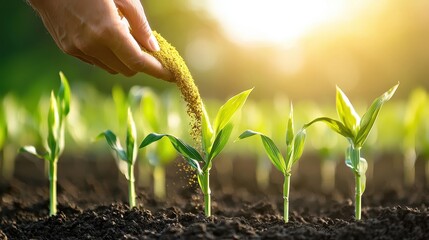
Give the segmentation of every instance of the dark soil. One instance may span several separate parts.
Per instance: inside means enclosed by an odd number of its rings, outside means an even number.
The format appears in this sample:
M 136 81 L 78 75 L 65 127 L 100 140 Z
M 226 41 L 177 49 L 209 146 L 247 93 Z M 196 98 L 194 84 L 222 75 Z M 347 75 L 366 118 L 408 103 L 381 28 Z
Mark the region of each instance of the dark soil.
M 320 186 L 319 162 L 310 156 L 305 157 L 298 168 L 293 171 L 290 206 L 290 223 L 284 224 L 282 217 L 283 205 L 281 192 L 282 186 L 282 176 L 273 169 L 270 180 L 270 186 L 266 189 L 262 190 L 257 187 L 254 175 L 254 162 L 248 159 L 232 158 L 221 159 L 214 164 L 211 177 L 213 216 L 207 219 L 204 215 L 201 195 L 196 185 L 190 184 L 185 172 L 175 162 L 167 168 L 167 200 L 161 201 L 154 199 L 151 188 L 147 188 L 137 183 L 138 195 L 138 207 L 133 209 L 127 208 L 127 186 L 125 178 L 119 174 L 113 160 L 109 157 L 102 159 L 72 157 L 66 157 L 60 160 L 59 165 L 58 190 L 59 212 L 56 216 L 48 217 L 48 184 L 42 161 L 19 156 L 14 179 L 7 181 L 2 180 L 0 186 L 0 239 L 429 239 L 429 189 L 424 183 L 422 162 L 417 162 L 417 179 L 415 187 L 404 188 L 401 183 L 401 162 L 399 157 L 385 156 L 375 164 L 374 177 L 368 181 L 368 186 L 363 198 L 362 221 L 354 221 L 353 188 L 353 177 L 351 172 L 342 162 L 338 163 L 335 191 L 328 193 L 321 193 Z M 229 161 L 233 161 L 233 173 L 225 172 L 224 168 Z

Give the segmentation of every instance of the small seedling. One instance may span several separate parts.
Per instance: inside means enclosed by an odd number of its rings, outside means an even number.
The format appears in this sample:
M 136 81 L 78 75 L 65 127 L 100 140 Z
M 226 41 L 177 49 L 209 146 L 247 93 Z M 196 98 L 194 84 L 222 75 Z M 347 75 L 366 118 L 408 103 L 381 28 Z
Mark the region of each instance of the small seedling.
M 70 110 L 70 100 L 71 96 L 70 89 L 67 79 L 62 72 L 60 72 L 61 84 L 57 97 L 52 90 L 50 100 L 50 107 L 48 113 L 48 127 L 47 146 L 46 153 L 42 154 L 39 154 L 34 146 L 25 146 L 19 149 L 22 152 L 26 152 L 45 160 L 49 161 L 50 200 L 50 215 L 55 215 L 57 211 L 57 162 L 64 149 L 64 139 L 65 119 Z
M 284 179 L 283 189 L 284 209 L 284 220 L 286 224 L 289 220 L 289 200 L 290 180 L 292 172 L 292 167 L 300 158 L 303 152 L 306 135 L 305 129 L 301 129 L 297 134 L 294 133 L 293 118 L 293 108 L 291 104 L 290 114 L 287 125 L 286 138 L 286 156 L 284 157 L 272 139 L 261 133 L 250 130 L 243 132 L 239 137 L 239 139 L 242 139 L 257 135 L 259 135 L 261 139 L 263 145 L 268 156 L 271 161 L 276 168 L 283 173 Z
M 398 83 L 374 101 L 363 116 L 362 118 L 357 114 L 353 106 L 347 97 L 338 86 L 336 90 L 336 109 L 340 121 L 331 118 L 325 117 L 316 118 L 304 126 L 306 128 L 317 122 L 324 122 L 334 131 L 343 136 L 349 141 L 349 146 L 346 151 L 345 162 L 348 167 L 351 168 L 355 176 L 355 216 L 356 220 L 361 220 L 361 198 L 366 186 L 366 177 L 365 173 L 367 169 L 367 161 L 361 157 L 361 149 L 367 138 L 375 122 L 379 112 L 384 103 L 392 97 L 399 85 Z
M 250 89 L 239 94 L 231 98 L 222 106 L 218 112 L 212 127 L 207 113 L 203 106 L 203 118 L 201 119 L 202 127 L 201 139 L 202 147 L 202 154 L 200 154 L 198 150 L 172 135 L 168 134 L 151 133 L 141 143 L 140 148 L 142 148 L 165 137 L 167 137 L 173 146 L 184 158 L 191 167 L 197 171 L 197 176 L 199 185 L 204 195 L 205 209 L 205 216 L 211 216 L 211 192 L 209 184 L 209 176 L 212 165 L 212 161 L 223 149 L 227 143 L 233 130 L 234 124 L 233 118 L 239 110 L 240 111 L 252 89 Z
M 404 118 L 404 126 L 403 145 L 402 143 L 404 154 L 404 182 L 406 186 L 412 186 L 415 181 L 415 164 L 417 157 L 418 153 L 415 148 L 420 144 L 415 142 L 418 134 L 422 129 L 423 118 L 426 108 L 427 95 L 424 89 L 420 88 L 416 88 L 411 94 L 406 106 Z
M 135 183 L 134 172 L 134 165 L 137 157 L 138 149 L 136 140 L 137 136 L 137 132 L 135 124 L 132 115 L 131 111 L 128 107 L 127 127 L 125 147 L 125 150 L 122 146 L 118 138 L 112 131 L 108 130 L 100 134 L 97 138 L 103 137 L 104 136 L 107 142 L 114 152 L 119 166 L 120 171 L 124 174 L 128 181 L 129 198 L 129 202 L 130 208 L 136 207 L 136 199 L 135 188 L 134 181 Z

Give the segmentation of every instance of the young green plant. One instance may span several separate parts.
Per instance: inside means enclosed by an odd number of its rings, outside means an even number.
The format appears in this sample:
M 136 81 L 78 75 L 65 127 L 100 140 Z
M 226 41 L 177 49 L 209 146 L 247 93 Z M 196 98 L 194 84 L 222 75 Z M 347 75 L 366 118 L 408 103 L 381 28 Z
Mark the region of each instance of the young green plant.
M 136 140 L 137 136 L 137 132 L 130 108 L 128 108 L 127 123 L 126 139 L 125 144 L 125 150 L 122 146 L 118 138 L 112 131 L 108 130 L 100 134 L 97 138 L 103 137 L 104 136 L 107 142 L 114 152 L 120 171 L 124 174 L 128 181 L 129 199 L 129 205 L 131 209 L 136 206 L 135 182 L 134 171 L 134 165 L 137 157 L 138 149 Z
M 353 106 L 347 97 L 339 87 L 336 88 L 336 109 L 340 121 L 331 118 L 325 117 L 316 118 L 304 126 L 306 128 L 317 122 L 324 122 L 334 131 L 343 136 L 348 140 L 349 146 L 346 151 L 345 162 L 348 167 L 352 170 L 355 176 L 355 216 L 356 220 L 361 220 L 361 198 L 366 186 L 366 177 L 365 173 L 367 169 L 367 161 L 361 157 L 361 150 L 375 122 L 380 110 L 384 103 L 392 97 L 399 85 L 397 84 L 375 100 L 368 109 L 362 118 L 357 114 Z
M 416 142 L 417 136 L 422 130 L 423 117 L 425 112 L 427 108 L 426 104 L 427 100 L 427 95 L 425 90 L 421 88 L 415 88 L 412 92 L 406 105 L 405 113 L 404 118 L 404 128 L 403 139 L 404 165 L 404 182 L 406 186 L 412 186 L 415 182 L 415 164 L 417 157 L 418 153 L 416 147 L 421 144 Z
M 250 89 L 239 94 L 229 99 L 219 110 L 212 126 L 210 122 L 209 117 L 204 107 L 203 108 L 202 129 L 201 140 L 202 146 L 201 153 L 195 148 L 172 135 L 166 134 L 151 133 L 141 143 L 140 148 L 142 148 L 165 137 L 167 137 L 177 152 L 181 154 L 190 166 L 197 171 L 197 177 L 199 185 L 204 195 L 205 216 L 211 216 L 211 192 L 209 184 L 209 177 L 213 159 L 223 150 L 229 139 L 234 126 L 234 118 L 242 108 L 246 100 L 252 89 Z
M 280 171 L 281 171 L 284 177 L 283 189 L 284 209 L 284 220 L 286 224 L 289 220 L 289 203 L 290 181 L 291 176 L 292 172 L 292 167 L 300 158 L 303 152 L 306 135 L 305 129 L 300 129 L 296 135 L 294 131 L 293 120 L 293 108 L 291 103 L 290 113 L 287 125 L 286 138 L 286 154 L 284 158 L 282 154 L 272 139 L 262 133 L 251 130 L 247 130 L 240 135 L 238 139 L 242 139 L 257 135 L 260 136 L 262 143 L 267 154 L 273 165 Z
M 157 94 L 149 88 L 140 88 L 141 96 L 140 107 L 142 115 L 143 127 L 146 132 L 156 132 L 165 131 L 177 137 L 181 137 L 183 133 L 181 125 L 181 121 L 180 110 L 185 111 L 184 105 L 180 107 L 180 97 L 177 93 L 177 91 L 169 91 L 162 94 Z M 153 184 L 154 194 L 157 199 L 164 200 L 166 196 L 165 166 L 167 165 L 177 158 L 177 153 L 167 139 L 158 142 L 146 148 L 146 155 L 148 162 L 153 168 L 152 177 L 153 175 Z
M 49 161 L 50 200 L 50 215 L 55 215 L 57 211 L 57 165 L 59 158 L 63 151 L 65 143 L 64 144 L 65 121 L 70 109 L 70 102 L 71 94 L 69 85 L 67 79 L 61 71 L 60 73 L 61 84 L 57 95 L 56 97 L 52 90 L 50 100 L 50 105 L 48 113 L 48 127 L 47 146 L 46 153 L 41 154 L 37 152 L 35 146 L 25 146 L 19 149 L 22 152 L 26 152 L 45 160 Z

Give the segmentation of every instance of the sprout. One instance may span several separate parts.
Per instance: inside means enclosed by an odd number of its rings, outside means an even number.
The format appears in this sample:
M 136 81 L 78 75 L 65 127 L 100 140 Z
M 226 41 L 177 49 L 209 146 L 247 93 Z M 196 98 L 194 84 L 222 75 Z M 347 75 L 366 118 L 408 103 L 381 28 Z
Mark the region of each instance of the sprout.
M 404 164 L 404 182 L 406 186 L 410 186 L 414 184 L 415 180 L 415 163 L 417 158 L 416 147 L 416 138 L 417 134 L 421 131 L 420 127 L 422 123 L 424 112 L 426 109 L 426 98 L 427 98 L 425 90 L 421 88 L 417 88 L 412 92 L 410 97 L 407 103 L 405 111 L 404 125 L 403 150 L 405 155 Z
M 136 206 L 135 198 L 136 198 L 134 182 L 135 182 L 134 173 L 134 166 L 137 156 L 138 149 L 136 140 L 137 136 L 137 132 L 130 108 L 128 108 L 127 123 L 127 130 L 126 135 L 125 150 L 122 146 L 118 138 L 112 131 L 108 130 L 100 134 L 97 138 L 103 137 L 104 136 L 107 142 L 114 152 L 119 166 L 120 171 L 124 174 L 128 181 L 129 193 L 129 204 L 131 209 Z
M 64 149 L 64 139 L 65 119 L 70 110 L 70 100 L 71 96 L 70 89 L 67 79 L 62 72 L 60 72 L 61 84 L 57 95 L 56 97 L 52 90 L 50 100 L 50 105 L 48 113 L 48 127 L 47 146 L 46 153 L 41 154 L 37 152 L 35 146 L 25 146 L 19 149 L 22 152 L 26 152 L 38 157 L 39 158 L 47 160 L 49 163 L 50 196 L 50 215 L 55 215 L 57 211 L 57 162 Z
M 346 151 L 345 162 L 348 167 L 351 168 L 355 176 L 355 218 L 360 221 L 361 217 L 361 198 L 366 186 L 366 178 L 365 173 L 367 169 L 367 161 L 361 157 L 361 149 L 367 138 L 374 124 L 380 110 L 384 103 L 392 97 L 399 85 L 398 83 L 374 101 L 362 118 L 357 114 L 353 106 L 347 97 L 338 86 L 337 88 L 336 95 L 336 109 L 340 121 L 325 117 L 316 118 L 304 126 L 306 128 L 317 122 L 324 122 L 334 131 L 343 136 L 349 141 L 349 146 Z
M 204 195 L 205 209 L 205 216 L 211 216 L 211 192 L 209 184 L 209 176 L 212 165 L 212 161 L 223 149 L 227 143 L 233 130 L 234 124 L 233 120 L 239 110 L 240 111 L 252 89 L 250 89 L 239 94 L 229 99 L 219 110 L 212 126 L 210 122 L 209 117 L 204 107 L 203 108 L 203 118 L 201 119 L 202 127 L 201 139 L 202 147 L 202 154 L 196 149 L 171 134 L 165 134 L 151 133 L 141 143 L 140 148 L 142 148 L 165 137 L 167 137 L 173 146 L 184 158 L 191 167 L 197 171 L 197 176 L 199 185 Z
M 294 131 L 293 120 L 293 108 L 291 103 L 290 113 L 287 125 L 286 138 L 286 154 L 284 158 L 277 146 L 275 144 L 272 139 L 261 133 L 250 130 L 243 132 L 239 137 L 239 139 L 242 139 L 257 135 L 261 136 L 261 141 L 268 156 L 271 161 L 276 168 L 283 173 L 284 177 L 283 191 L 284 207 L 284 220 L 286 224 L 289 220 L 289 194 L 291 173 L 292 167 L 300 158 L 303 152 L 306 135 L 305 129 L 301 129 L 296 135 Z

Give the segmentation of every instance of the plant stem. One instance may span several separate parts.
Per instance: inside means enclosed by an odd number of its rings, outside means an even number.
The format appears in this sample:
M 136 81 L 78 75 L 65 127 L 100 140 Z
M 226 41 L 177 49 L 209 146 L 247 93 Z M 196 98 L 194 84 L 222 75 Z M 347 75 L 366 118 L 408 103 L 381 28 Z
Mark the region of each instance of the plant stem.
M 362 185 L 360 173 L 357 171 L 358 169 L 360 161 L 360 148 L 356 148 L 352 147 L 351 149 L 350 156 L 349 156 L 353 164 L 357 169 L 352 169 L 354 170 L 355 178 L 355 219 L 360 221 L 361 217 L 361 198 L 362 194 L 361 189 L 361 183 Z
M 287 223 L 289 222 L 289 199 L 290 181 L 291 174 L 287 172 L 284 176 L 283 192 L 284 206 L 284 222 Z
M 355 219 L 357 220 L 361 220 L 361 195 L 362 197 L 361 188 L 361 177 L 359 174 L 355 173 Z
M 158 165 L 154 167 L 153 172 L 154 184 L 154 194 L 156 198 L 161 200 L 165 199 L 166 195 L 165 176 L 165 170 L 163 166 Z
M 129 202 L 130 208 L 131 208 L 135 207 L 136 203 L 135 199 L 136 199 L 135 191 L 135 187 L 134 182 L 135 182 L 134 173 L 134 165 L 132 164 L 128 164 L 128 175 L 129 195 Z
M 50 191 L 50 214 L 51 216 L 56 214 L 57 212 L 57 159 L 52 160 L 54 161 L 49 161 L 49 171 Z
M 205 213 L 206 217 L 210 217 L 211 215 L 211 192 L 209 184 L 209 177 L 210 175 L 208 170 L 204 172 L 203 173 L 203 179 L 204 183 L 203 183 L 206 189 L 204 190 L 207 190 L 204 193 Z

